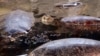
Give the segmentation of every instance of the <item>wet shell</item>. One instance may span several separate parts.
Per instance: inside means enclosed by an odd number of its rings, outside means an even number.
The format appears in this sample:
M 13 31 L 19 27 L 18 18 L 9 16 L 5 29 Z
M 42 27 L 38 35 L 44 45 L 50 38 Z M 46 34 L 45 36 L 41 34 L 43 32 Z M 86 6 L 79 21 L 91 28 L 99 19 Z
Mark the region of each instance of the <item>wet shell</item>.
M 96 30 L 97 31 L 97 30 L 100 30 L 100 27 L 99 27 L 100 26 L 100 18 L 94 17 L 93 16 L 72 16 L 72 17 L 65 17 L 61 19 L 61 22 L 65 23 L 66 27 L 70 27 L 74 29 L 81 29 L 81 30 Z M 72 27 L 71 27 L 72 26 Z
M 99 55 L 100 51 L 100 47 L 99 44 L 100 46 L 100 41 L 93 40 L 89 39 L 79 38 L 71 38 L 67 39 L 64 39 L 52 41 L 45 44 L 37 48 L 30 53 L 29 56 L 100 56 L 100 53 Z
M 80 22 L 89 21 L 100 21 L 100 18 L 95 17 L 91 16 L 74 16 L 70 17 L 65 17 L 60 20 L 63 22 L 72 22 L 76 21 Z
M 21 10 L 17 9 L 19 10 L 15 10 L 11 12 L 5 17 L 5 22 L 4 20 L 5 24 L 4 25 L 5 31 L 9 33 L 9 34 L 20 33 L 27 33 L 27 30 L 30 30 L 31 27 L 34 26 L 35 19 L 32 13 L 31 13 Z

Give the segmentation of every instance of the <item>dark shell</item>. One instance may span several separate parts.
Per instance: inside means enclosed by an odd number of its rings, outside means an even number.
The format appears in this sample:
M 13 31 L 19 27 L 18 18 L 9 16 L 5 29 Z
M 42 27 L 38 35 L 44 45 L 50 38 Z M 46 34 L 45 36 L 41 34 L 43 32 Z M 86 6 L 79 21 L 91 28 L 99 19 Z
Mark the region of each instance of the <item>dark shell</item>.
M 100 18 L 89 16 L 74 16 L 70 17 L 65 17 L 61 19 L 61 22 L 65 23 L 67 29 L 69 27 L 73 29 L 80 30 L 91 30 L 91 31 L 95 30 L 96 32 L 96 30 L 100 31 Z
M 30 53 L 29 56 L 100 56 L 100 53 L 99 55 L 100 51 L 100 45 L 99 47 L 100 42 L 95 40 L 86 39 L 80 38 L 71 38 L 67 39 L 63 39 L 49 42 L 37 48 Z

